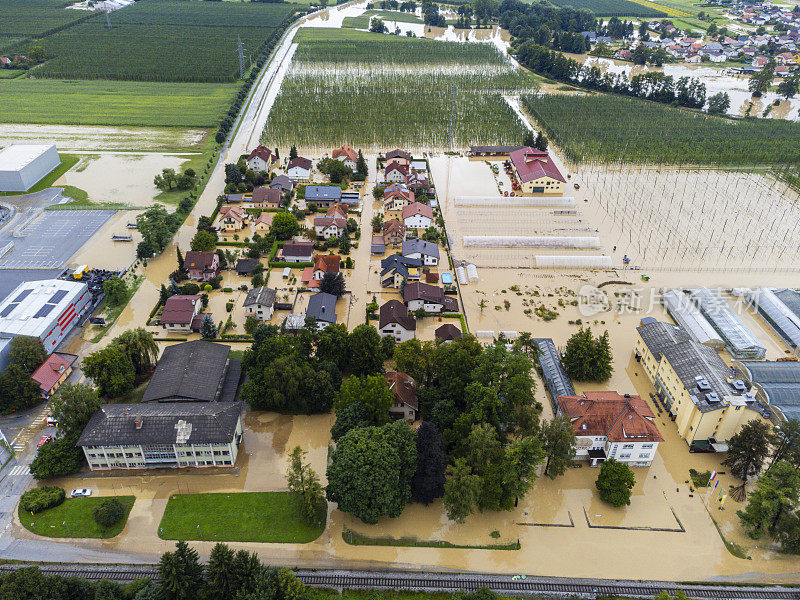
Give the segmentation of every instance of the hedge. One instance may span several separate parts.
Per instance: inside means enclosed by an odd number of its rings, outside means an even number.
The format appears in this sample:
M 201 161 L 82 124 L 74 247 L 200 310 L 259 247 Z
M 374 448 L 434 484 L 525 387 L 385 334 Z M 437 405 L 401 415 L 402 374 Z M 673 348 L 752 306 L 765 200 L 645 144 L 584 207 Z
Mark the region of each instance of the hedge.
M 65 489 L 54 486 L 43 486 L 45 487 L 34 488 L 24 493 L 21 498 L 20 503 L 20 508 L 32 514 L 36 514 L 45 510 L 59 505 L 63 503 L 65 499 Z
M 269 262 L 270 268 L 283 268 L 287 267 L 296 268 L 302 268 L 315 266 L 313 262 L 299 262 L 295 263 L 291 262 Z

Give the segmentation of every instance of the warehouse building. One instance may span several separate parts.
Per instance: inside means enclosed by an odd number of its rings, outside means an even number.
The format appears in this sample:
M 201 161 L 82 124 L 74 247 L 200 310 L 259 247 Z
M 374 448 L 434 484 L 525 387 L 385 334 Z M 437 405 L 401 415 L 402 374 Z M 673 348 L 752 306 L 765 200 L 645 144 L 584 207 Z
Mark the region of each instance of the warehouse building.
M 11 338 L 19 336 L 37 337 L 41 340 L 47 353 L 53 353 L 92 304 L 92 296 L 86 284 L 80 282 L 51 279 L 47 280 L 25 282 L 16 287 L 0 304 L 0 338 Z
M 0 151 L 0 192 L 26 192 L 44 177 L 60 165 L 61 161 L 55 145 L 12 145 Z

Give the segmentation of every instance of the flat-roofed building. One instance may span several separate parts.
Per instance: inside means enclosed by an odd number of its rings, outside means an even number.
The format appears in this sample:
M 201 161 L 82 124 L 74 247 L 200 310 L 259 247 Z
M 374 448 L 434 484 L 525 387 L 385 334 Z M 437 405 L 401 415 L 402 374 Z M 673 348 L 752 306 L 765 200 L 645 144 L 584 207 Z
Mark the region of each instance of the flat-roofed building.
M 0 192 L 26 192 L 44 177 L 60 165 L 61 161 L 55 145 L 14 144 L 0 151 Z

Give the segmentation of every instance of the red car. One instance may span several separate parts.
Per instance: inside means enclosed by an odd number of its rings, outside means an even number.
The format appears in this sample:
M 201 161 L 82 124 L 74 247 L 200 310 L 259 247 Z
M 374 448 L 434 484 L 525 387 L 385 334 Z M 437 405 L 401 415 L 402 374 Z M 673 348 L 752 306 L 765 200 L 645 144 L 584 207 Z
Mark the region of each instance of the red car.
M 37 447 L 41 447 L 46 444 L 52 441 L 53 437 L 50 435 L 44 435 L 39 441 L 37 445 Z

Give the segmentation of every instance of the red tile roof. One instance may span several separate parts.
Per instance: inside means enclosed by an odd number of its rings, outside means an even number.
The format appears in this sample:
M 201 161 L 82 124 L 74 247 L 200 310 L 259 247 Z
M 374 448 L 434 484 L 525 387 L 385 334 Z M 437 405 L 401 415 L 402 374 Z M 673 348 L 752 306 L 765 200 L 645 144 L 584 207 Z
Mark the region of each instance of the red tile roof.
M 567 182 L 550 157 L 548 153 L 529 147 L 525 147 L 510 153 L 510 158 L 519 177 L 523 183 L 533 181 L 544 177 L 548 177 L 563 182 Z
M 357 152 L 353 148 L 346 144 L 341 147 L 337 149 L 332 152 L 332 158 L 341 160 L 350 159 L 357 162 Z
M 406 302 L 417 300 L 436 303 L 445 305 L 445 298 L 443 289 L 436 286 L 418 282 L 413 282 L 405 284 L 403 291 L 403 297 Z
M 76 355 L 54 352 L 43 363 L 31 376 L 32 380 L 40 385 L 38 386 L 43 392 L 48 393 L 59 380 L 71 367 L 77 359 Z
M 384 176 L 387 177 L 391 172 L 396 170 L 401 172 L 405 176 L 407 176 L 409 172 L 409 169 L 408 165 L 402 164 L 396 162 L 392 162 L 386 167 L 384 172 Z
M 250 153 L 247 160 L 249 160 L 257 156 L 263 160 L 268 163 L 272 160 L 272 154 L 269 148 L 262 145 L 259 145 Z
M 379 316 L 379 328 L 381 329 L 386 325 L 392 323 L 396 323 L 400 325 L 408 331 L 412 331 L 416 330 L 416 320 L 408 314 L 408 308 L 400 301 L 393 299 L 388 301 L 380 307 Z
M 407 218 L 417 215 L 425 216 L 433 220 L 433 211 L 431 207 L 427 205 L 417 202 L 415 202 L 402 208 L 402 216 L 404 220 Z
M 338 273 L 340 269 L 341 256 L 337 255 L 319 255 L 315 262 L 314 271 L 320 271 L 334 273 Z
M 331 217 L 336 216 L 344 218 L 347 218 L 348 212 L 348 208 L 346 204 L 340 203 L 335 203 L 328 208 L 325 215 Z
M 215 252 L 209 251 L 188 251 L 185 256 L 184 265 L 187 270 L 197 270 L 204 271 L 211 268 L 216 257 Z
M 341 229 L 345 228 L 347 223 L 347 219 L 339 217 L 320 216 L 314 218 L 314 226 L 327 227 L 334 224 L 337 228 Z
M 409 406 L 416 410 L 418 409 L 418 401 L 415 389 L 415 381 L 408 375 L 401 372 L 394 371 L 384 374 L 387 382 L 395 397 L 395 401 Z
M 398 149 L 393 150 L 389 151 L 385 154 L 386 159 L 398 158 L 402 158 L 410 161 L 412 158 L 411 154 L 405 151 Z
M 312 160 L 302 157 L 298 157 L 289 161 L 287 166 L 287 170 L 292 168 L 296 166 L 301 168 L 305 170 L 311 170 L 312 166 Z
M 274 217 L 274 213 L 268 212 L 262 212 L 259 216 L 254 223 L 254 225 L 264 224 L 268 226 L 271 226 Z
M 234 219 L 238 221 L 243 221 L 247 216 L 246 211 L 240 207 L 236 206 L 222 206 L 218 213 L 220 218 L 229 217 Z
M 659 442 L 663 440 L 654 422 L 654 414 L 646 403 L 637 395 L 622 396 L 614 391 L 604 391 L 600 392 L 585 392 L 583 396 L 559 396 L 557 402 L 562 412 L 571 420 L 575 434 L 585 436 L 605 436 L 611 441 L 650 441 Z
M 200 301 L 200 295 L 175 295 L 167 299 L 162 312 L 161 319 L 161 324 L 171 324 L 190 325 L 194 316 L 195 305 Z

